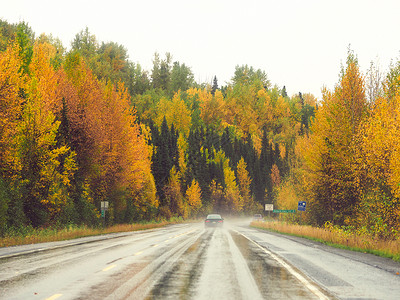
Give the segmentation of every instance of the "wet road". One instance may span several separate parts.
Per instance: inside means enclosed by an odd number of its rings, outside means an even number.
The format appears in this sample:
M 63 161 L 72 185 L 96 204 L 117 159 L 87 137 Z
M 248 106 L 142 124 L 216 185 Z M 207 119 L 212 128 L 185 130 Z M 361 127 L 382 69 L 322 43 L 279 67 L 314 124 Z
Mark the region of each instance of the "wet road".
M 397 299 L 400 294 L 400 277 L 392 273 L 400 264 L 374 259 L 373 265 L 363 262 L 359 256 L 327 249 L 323 246 L 302 240 L 259 231 L 248 226 L 249 221 L 231 222 L 227 221 L 223 228 L 204 228 L 203 224 L 181 224 L 159 229 L 130 233 L 109 235 L 107 239 L 100 237 L 87 238 L 66 242 L 6 248 L 0 248 L 0 299 L 201 299 L 390 299 Z M 370 274 L 358 274 L 358 268 Z M 344 268 L 353 268 L 348 275 Z

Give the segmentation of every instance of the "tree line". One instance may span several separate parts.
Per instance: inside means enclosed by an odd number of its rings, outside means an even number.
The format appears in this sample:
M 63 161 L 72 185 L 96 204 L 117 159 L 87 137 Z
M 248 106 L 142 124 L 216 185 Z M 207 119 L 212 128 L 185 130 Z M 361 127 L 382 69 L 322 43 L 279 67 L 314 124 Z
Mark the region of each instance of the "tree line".
M 171 54 L 154 55 L 152 71 L 143 70 L 139 63 L 131 63 L 124 47 L 112 42 L 100 44 L 87 28 L 77 33 L 68 52 L 58 39 L 43 34 L 37 38 L 26 23 L 12 24 L 0 21 L 0 186 L 0 228 L 3 233 L 7 228 L 30 225 L 36 227 L 53 225 L 78 224 L 96 225 L 101 223 L 100 201 L 109 201 L 108 224 L 176 217 L 189 218 L 212 212 L 244 214 L 262 211 L 265 203 L 272 203 L 280 209 L 295 209 L 299 200 L 308 202 L 307 213 L 290 217 L 294 221 L 320 225 L 330 222 L 392 237 L 397 235 L 399 228 L 397 119 L 400 65 L 392 65 L 385 78 L 373 64 L 366 77 L 360 73 L 356 56 L 350 50 L 346 63 L 340 71 L 340 79 L 332 92 L 325 88 L 320 103 L 312 94 L 300 93 L 288 97 L 285 86 L 272 85 L 265 72 L 246 65 L 237 66 L 229 84 L 219 87 L 217 77 L 210 83 L 196 83 L 191 68 L 183 63 L 174 62 Z

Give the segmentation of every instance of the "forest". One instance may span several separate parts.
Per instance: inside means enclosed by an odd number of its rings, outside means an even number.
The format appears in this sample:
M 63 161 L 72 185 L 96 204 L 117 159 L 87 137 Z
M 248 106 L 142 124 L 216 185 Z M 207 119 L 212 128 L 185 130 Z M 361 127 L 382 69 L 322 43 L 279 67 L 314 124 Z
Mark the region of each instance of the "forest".
M 59 39 L 43 34 L 37 37 L 26 22 L 12 24 L 0 19 L 0 237 L 11 228 L 78 225 L 97 226 L 103 223 L 99 203 L 109 201 L 109 208 L 105 221 L 107 225 L 174 218 L 191 219 L 213 212 L 240 216 L 263 212 L 266 202 L 279 209 L 296 209 L 298 201 L 307 201 L 307 212 L 281 216 L 291 222 L 321 226 L 331 224 L 390 239 L 398 238 L 400 229 L 400 100 L 400 61 L 394 62 L 385 74 L 373 62 L 365 75 L 361 73 L 356 54 L 349 47 L 347 59 L 338 69 L 339 79 L 333 89 L 323 88 L 322 99 L 318 101 L 312 94 L 302 93 L 287 95 L 286 88 L 271 83 L 265 71 L 246 65 L 237 65 L 229 83 L 219 87 L 217 76 L 209 83 L 197 83 L 190 66 L 174 60 L 171 54 L 154 54 L 152 70 L 146 70 L 129 59 L 126 47 L 113 42 L 100 42 L 87 28 L 77 33 L 68 51 Z

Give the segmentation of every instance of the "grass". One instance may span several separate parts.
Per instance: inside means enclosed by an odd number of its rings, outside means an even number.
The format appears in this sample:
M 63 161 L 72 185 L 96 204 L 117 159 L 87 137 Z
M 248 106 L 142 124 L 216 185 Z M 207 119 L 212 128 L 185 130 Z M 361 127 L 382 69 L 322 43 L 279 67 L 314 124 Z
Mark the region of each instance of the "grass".
M 337 228 L 318 228 L 309 226 L 290 224 L 284 222 L 270 221 L 265 222 L 253 222 L 250 224 L 254 227 L 295 236 L 306 238 L 332 246 L 345 249 L 367 253 L 389 258 L 400 262 L 400 240 L 398 239 L 394 240 L 380 239 L 369 236 L 346 232 L 342 230 L 338 230 Z
M 61 229 L 48 228 L 40 229 L 29 228 L 18 232 L 10 232 L 4 237 L 0 237 L 0 247 L 6 247 L 19 245 L 30 244 L 68 240 L 82 237 L 99 235 L 113 233 L 136 231 L 161 227 L 180 222 L 179 220 L 173 220 L 169 221 L 154 222 L 135 224 L 121 224 L 103 228 L 92 228 L 84 226 L 71 226 Z

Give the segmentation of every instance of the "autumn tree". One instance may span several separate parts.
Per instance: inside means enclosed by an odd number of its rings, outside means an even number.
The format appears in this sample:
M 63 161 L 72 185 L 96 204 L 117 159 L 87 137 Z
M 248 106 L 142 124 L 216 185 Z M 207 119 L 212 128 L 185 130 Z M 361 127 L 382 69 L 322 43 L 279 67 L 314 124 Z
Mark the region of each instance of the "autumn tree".
M 162 98 L 158 104 L 157 107 L 158 114 L 155 121 L 160 126 L 165 117 L 168 124 L 174 124 L 175 128 L 180 132 L 186 136 L 189 134 L 192 119 L 191 112 L 186 105 L 182 98 L 181 92 L 178 92 L 173 96 L 172 101 L 166 98 Z
M 14 217 L 18 222 L 22 216 L 22 205 L 17 205 L 15 198 L 12 202 L 11 191 L 19 167 L 19 163 L 15 159 L 15 151 L 17 146 L 14 138 L 18 130 L 18 125 L 22 112 L 22 104 L 24 100 L 21 96 L 20 89 L 24 88 L 25 82 L 21 68 L 22 62 L 19 56 L 19 47 L 15 44 L 8 47 L 4 52 L 0 52 L 0 183 L 1 187 L 0 200 L 0 234 L 2 234 L 8 219 L 8 211 L 15 212 Z
M 400 171 L 398 162 L 400 158 L 398 151 L 400 145 L 398 137 L 400 132 L 400 128 L 397 121 L 400 113 L 399 100 L 399 77 L 393 74 L 399 74 L 399 67 L 389 70 L 389 72 L 383 84 L 384 90 L 375 95 L 371 112 L 369 116 L 362 123 L 357 137 L 358 171 L 356 184 L 360 188 L 361 200 L 357 214 L 358 218 L 353 219 L 354 224 L 368 228 L 372 234 L 382 237 L 393 237 L 393 232 L 399 229 L 400 203 L 400 191 L 398 183 L 400 179 Z
M 23 109 L 22 118 L 18 125 L 18 129 L 15 138 L 17 147 L 16 158 L 20 163 L 18 179 L 20 181 L 19 190 L 22 200 L 24 213 L 29 223 L 35 226 L 39 226 L 55 219 L 70 203 L 69 186 L 76 169 L 75 160 L 75 153 L 65 146 L 56 147 L 56 136 L 59 124 L 55 116 L 57 109 L 57 99 L 55 74 L 50 62 L 52 47 L 45 43 L 35 45 L 29 69 L 30 76 L 26 88 L 27 98 Z
M 311 128 L 313 134 L 308 138 L 304 138 L 302 154 L 305 159 L 308 179 L 304 183 L 309 189 L 312 201 L 311 205 L 316 223 L 321 224 L 328 220 L 340 224 L 348 222 L 350 217 L 354 215 L 357 206 L 360 200 L 360 196 L 354 183 L 355 179 L 356 159 L 355 149 L 356 145 L 356 138 L 361 122 L 366 118 L 367 106 L 364 87 L 364 80 L 359 71 L 356 57 L 351 51 L 348 56 L 346 68 L 342 70 L 341 78 L 333 93 L 325 90 L 323 94 L 323 100 L 322 107 L 318 109 L 314 122 Z
M 196 216 L 202 206 L 201 190 L 199 185 L 197 181 L 193 178 L 191 185 L 187 188 L 186 193 L 186 201 L 190 209 L 190 215 L 195 216 Z
M 249 176 L 249 172 L 247 170 L 247 165 L 242 156 L 237 166 L 237 180 L 240 192 L 240 194 L 243 200 L 243 205 L 245 210 L 249 210 L 252 208 L 253 204 L 253 200 L 251 196 L 251 184 L 252 180 Z
M 165 200 L 163 203 L 165 210 L 169 210 L 173 215 L 178 216 L 185 216 L 184 197 L 181 188 L 181 175 L 173 165 L 169 173 L 168 183 L 163 187 L 165 191 Z M 169 215 L 163 215 L 166 217 Z
M 235 68 L 235 72 L 232 81 L 234 85 L 239 84 L 252 85 L 256 85 L 258 89 L 265 88 L 265 89 L 269 89 L 271 85 L 266 73 L 260 69 L 255 70 L 252 66 L 245 65 L 239 66 L 238 64 Z

